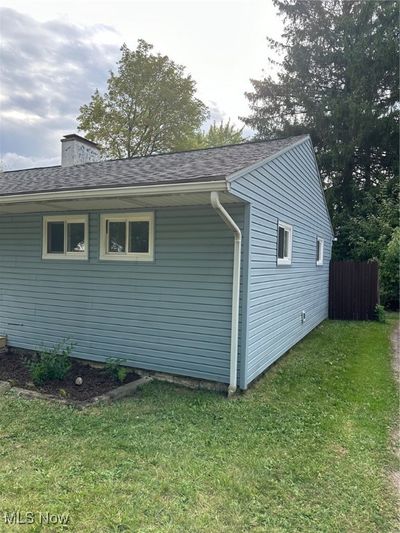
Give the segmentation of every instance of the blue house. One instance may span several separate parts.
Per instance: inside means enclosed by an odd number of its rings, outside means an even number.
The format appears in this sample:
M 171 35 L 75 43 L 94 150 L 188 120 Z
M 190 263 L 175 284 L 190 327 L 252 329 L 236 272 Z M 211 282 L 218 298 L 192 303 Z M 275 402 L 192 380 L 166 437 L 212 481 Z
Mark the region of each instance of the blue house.
M 262 372 L 327 317 L 329 264 L 333 234 L 311 140 L 306 136 L 121 160 L 100 161 L 97 145 L 75 134 L 62 139 L 62 166 L 5 172 L 0 175 L 0 335 L 7 335 L 9 346 L 34 350 L 41 344 L 52 345 L 67 337 L 76 341 L 75 357 L 101 362 L 116 356 L 135 368 L 225 383 L 231 392 L 246 388 Z

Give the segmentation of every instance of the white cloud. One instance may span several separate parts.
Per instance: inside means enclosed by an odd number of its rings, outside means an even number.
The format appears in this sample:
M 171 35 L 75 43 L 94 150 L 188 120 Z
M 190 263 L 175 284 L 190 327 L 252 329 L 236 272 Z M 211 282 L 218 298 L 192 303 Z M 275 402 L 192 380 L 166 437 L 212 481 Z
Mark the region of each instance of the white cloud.
M 268 49 L 265 36 L 278 39 L 283 25 L 271 0 L 129 0 L 71 0 L 64 2 L 45 0 L 0 0 L 0 4 L 9 8 L 0 9 L 0 29 L 2 37 L 0 55 L 0 111 L 5 115 L 0 124 L 0 153 L 7 155 L 8 164 L 14 168 L 58 159 L 60 154 L 60 139 L 62 135 L 76 131 L 76 119 L 81 105 L 87 103 L 96 88 L 104 89 L 109 70 L 115 68 L 120 55 L 119 48 L 124 41 L 132 50 L 140 37 L 153 44 L 155 50 L 186 66 L 188 71 L 197 82 L 198 95 L 210 108 L 212 121 L 229 120 L 238 127 L 243 126 L 238 116 L 245 116 L 250 112 L 244 92 L 251 90 L 250 78 L 262 78 L 262 68 L 267 66 Z M 252 133 L 246 128 L 246 136 Z
M 44 167 L 57 165 L 61 162 L 59 157 L 48 158 L 32 157 L 27 157 L 19 154 L 7 152 L 8 153 L 3 154 L 0 161 L 0 170 L 5 171 L 18 169 L 25 168 L 31 168 Z
M 21 168 L 26 166 L 47 165 L 58 161 L 61 135 L 76 131 L 76 119 L 81 105 L 89 101 L 95 87 L 103 88 L 109 69 L 113 67 L 119 55 L 119 48 L 118 44 L 103 44 L 97 35 L 114 33 L 102 25 L 80 26 L 57 20 L 42 22 L 11 9 L 0 9 L 0 15 L 2 40 L 0 68 L 1 82 L 0 127 L 1 135 L 1 151 L 3 163 L 9 169 Z
M 11 121 L 16 122 L 20 124 L 33 124 L 41 121 L 41 117 L 37 114 L 31 113 L 28 111 L 22 111 L 15 109 L 10 109 L 8 110 L 0 111 L 0 119 L 7 121 Z

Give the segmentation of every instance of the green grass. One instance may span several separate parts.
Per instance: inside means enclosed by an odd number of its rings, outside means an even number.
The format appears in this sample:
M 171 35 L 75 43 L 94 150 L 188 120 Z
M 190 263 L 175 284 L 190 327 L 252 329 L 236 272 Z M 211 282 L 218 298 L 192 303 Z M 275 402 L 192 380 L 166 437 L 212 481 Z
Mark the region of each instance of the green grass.
M 25 401 L 9 395 L 0 399 L 0 531 L 41 531 L 45 526 L 7 526 L 2 523 L 2 512 L 13 510 L 70 514 L 69 530 L 76 532 L 298 532 L 391 532 L 396 530 L 395 494 L 387 474 L 395 464 L 389 436 L 396 416 L 397 400 L 391 369 L 389 335 L 395 319 L 392 314 L 386 324 L 375 323 L 325 322 L 269 371 L 245 394 L 232 402 L 215 393 L 192 391 L 168 384 L 151 383 L 134 398 L 109 406 L 80 411 L 37 401 Z

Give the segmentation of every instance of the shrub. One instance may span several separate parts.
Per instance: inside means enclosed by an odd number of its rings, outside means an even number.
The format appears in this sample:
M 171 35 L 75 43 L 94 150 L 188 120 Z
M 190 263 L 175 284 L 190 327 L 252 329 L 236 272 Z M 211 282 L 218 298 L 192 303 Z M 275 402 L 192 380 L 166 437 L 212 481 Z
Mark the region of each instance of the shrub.
M 386 321 L 386 315 L 384 307 L 381 305 L 376 305 L 375 308 L 375 316 L 377 321 L 383 323 L 387 322 Z
M 106 370 L 113 378 L 121 383 L 123 383 L 128 373 L 128 369 L 120 365 L 124 360 L 117 358 L 109 358 L 106 363 Z
M 400 228 L 396 228 L 393 233 L 391 238 L 382 256 L 380 268 L 381 296 L 381 300 L 383 305 L 388 308 L 397 309 L 399 308 L 399 262 L 400 240 Z
M 65 339 L 51 348 L 41 348 L 33 359 L 25 359 L 25 364 L 29 371 L 32 379 L 35 385 L 41 385 L 48 381 L 55 380 L 60 380 L 64 379 L 71 367 L 70 356 L 75 345 L 70 339 Z

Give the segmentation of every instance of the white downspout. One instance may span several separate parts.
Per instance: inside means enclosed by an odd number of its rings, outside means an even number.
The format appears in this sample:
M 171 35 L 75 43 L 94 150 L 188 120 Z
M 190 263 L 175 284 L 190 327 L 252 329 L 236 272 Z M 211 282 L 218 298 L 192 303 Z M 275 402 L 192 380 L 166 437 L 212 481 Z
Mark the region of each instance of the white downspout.
M 232 395 L 236 392 L 237 386 L 238 346 L 239 320 L 240 279 L 241 259 L 241 245 L 242 235 L 240 229 L 230 215 L 224 208 L 220 202 L 218 192 L 211 192 L 211 204 L 228 227 L 230 228 L 234 235 L 234 248 L 233 271 L 232 300 L 231 342 L 230 359 L 230 382 L 228 390 L 228 397 Z

